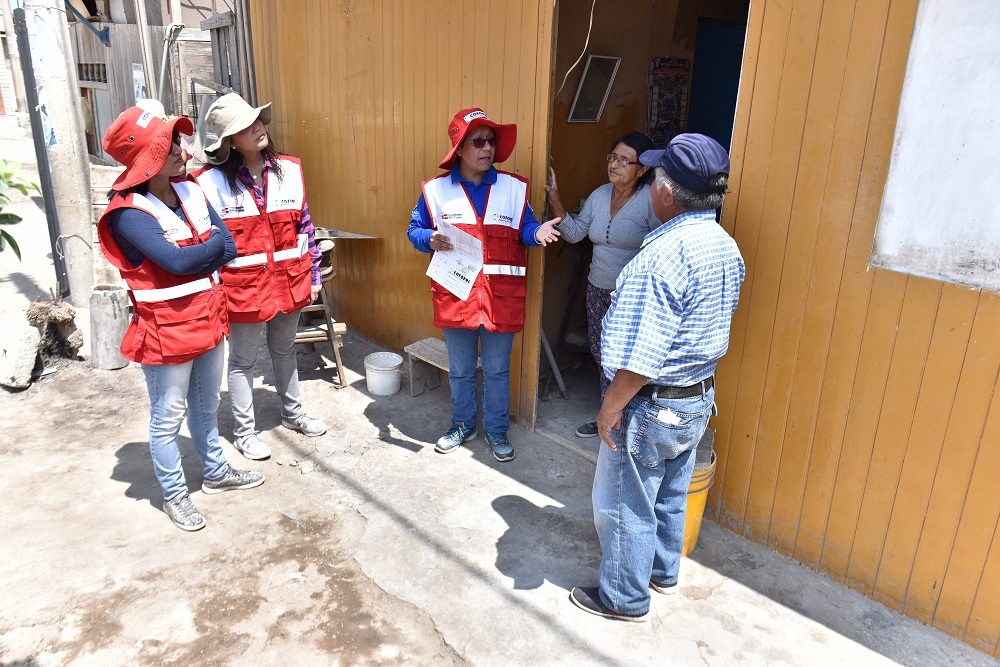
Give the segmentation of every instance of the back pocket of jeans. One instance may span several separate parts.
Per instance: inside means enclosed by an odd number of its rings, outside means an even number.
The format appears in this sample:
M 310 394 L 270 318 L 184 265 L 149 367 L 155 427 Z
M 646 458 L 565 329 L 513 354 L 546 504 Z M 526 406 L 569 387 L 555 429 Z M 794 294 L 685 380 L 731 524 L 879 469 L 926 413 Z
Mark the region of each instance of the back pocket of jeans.
M 678 423 L 668 423 L 660 419 L 661 412 L 668 412 L 665 408 L 653 406 L 639 409 L 633 419 L 639 420 L 635 435 L 629 445 L 629 451 L 636 460 L 647 468 L 656 468 L 665 460 L 675 458 L 681 454 L 696 447 L 707 424 L 710 408 L 704 411 L 692 413 L 671 411 Z

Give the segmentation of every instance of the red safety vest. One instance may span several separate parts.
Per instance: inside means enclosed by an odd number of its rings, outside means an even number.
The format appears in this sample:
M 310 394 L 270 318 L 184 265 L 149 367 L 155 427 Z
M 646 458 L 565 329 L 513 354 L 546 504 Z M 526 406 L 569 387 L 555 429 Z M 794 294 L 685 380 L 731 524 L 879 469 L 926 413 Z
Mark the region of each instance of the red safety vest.
M 307 305 L 310 299 L 312 259 L 308 252 L 308 235 L 296 233 L 305 200 L 304 179 L 300 161 L 290 156 L 281 156 L 279 161 L 283 176 L 279 180 L 272 170 L 267 170 L 266 209 L 263 213 L 259 211 L 253 194 L 240 182 L 236 193 L 231 191 L 223 171 L 216 167 L 209 167 L 194 174 L 210 202 L 225 222 L 232 233 L 238 249 L 238 257 L 220 269 L 221 280 L 227 296 L 230 321 L 240 323 L 267 322 L 278 312 L 291 313 Z
M 435 229 L 439 220 L 444 220 L 483 241 L 485 267 L 477 276 L 468 299 L 461 300 L 432 279 L 432 292 L 434 308 L 434 326 L 441 328 L 459 328 L 476 329 L 481 325 L 494 332 L 519 332 L 523 327 L 525 312 L 526 274 L 526 248 L 519 238 L 526 209 L 528 181 L 514 174 L 498 171 L 497 182 L 490 187 L 483 216 L 479 217 L 469 197 L 461 183 L 452 183 L 450 171 L 423 184 L 424 197 Z
M 111 264 L 118 268 L 128 287 L 133 306 L 133 315 L 120 347 L 123 357 L 142 364 L 159 365 L 184 363 L 216 347 L 229 331 L 224 294 L 211 274 L 195 276 L 174 274 L 147 259 L 134 269 L 116 241 L 109 227 L 109 213 L 124 208 L 138 209 L 151 215 L 158 221 L 166 236 L 181 247 L 206 242 L 210 236 L 212 226 L 207 202 L 200 188 L 194 182 L 184 181 L 171 184 L 187 218 L 187 223 L 153 196 L 131 193 L 124 197 L 116 196 L 109 204 L 98 224 L 99 244 Z

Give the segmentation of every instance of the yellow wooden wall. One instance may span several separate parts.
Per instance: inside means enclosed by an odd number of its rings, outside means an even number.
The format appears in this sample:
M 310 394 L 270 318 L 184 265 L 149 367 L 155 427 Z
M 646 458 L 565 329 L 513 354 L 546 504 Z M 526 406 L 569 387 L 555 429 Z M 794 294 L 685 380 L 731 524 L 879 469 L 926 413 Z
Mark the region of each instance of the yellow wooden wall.
M 423 181 L 441 173 L 436 167 L 449 148 L 446 127 L 457 110 L 478 105 L 496 122 L 518 124 L 518 141 L 513 157 L 500 167 L 531 178 L 530 203 L 541 212 L 548 135 L 553 6 L 547 0 L 485 0 L 480 2 L 401 0 L 251 0 L 251 21 L 259 102 L 273 101 L 274 118 L 270 130 L 279 149 L 303 159 L 309 205 L 316 224 L 381 237 L 378 241 L 340 240 L 334 254 L 338 272 L 334 287 L 339 315 L 352 331 L 396 351 L 412 341 L 441 334 L 432 324 L 429 280 L 424 274 L 430 256 L 414 250 L 404 233 Z M 539 340 L 536 334 L 516 337 L 512 366 L 512 412 L 531 424 L 534 419 Z M 529 299 L 525 331 L 538 332 L 541 295 L 541 250 L 529 250 Z
M 884 603 L 1000 657 L 1000 539 L 995 540 L 1000 512 L 1000 397 L 994 392 L 1000 367 L 1000 299 L 995 294 L 867 267 L 886 176 L 917 0 L 753 1 L 732 153 L 733 188 L 724 211 L 724 225 L 735 235 L 747 262 L 747 276 L 733 325 L 730 351 L 719 369 L 718 468 L 707 511 L 720 523 L 815 568 Z

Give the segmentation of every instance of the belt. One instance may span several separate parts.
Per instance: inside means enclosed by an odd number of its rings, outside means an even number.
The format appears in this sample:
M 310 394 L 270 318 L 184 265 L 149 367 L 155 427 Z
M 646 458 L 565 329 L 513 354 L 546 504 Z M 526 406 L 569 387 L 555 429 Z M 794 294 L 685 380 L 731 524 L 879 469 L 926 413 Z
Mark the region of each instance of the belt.
M 703 394 L 714 387 L 714 376 L 710 376 L 704 380 L 689 386 L 682 387 L 678 387 L 650 384 L 644 385 L 635 396 L 650 398 L 655 394 L 659 398 L 673 399 L 686 398 L 696 396 Z

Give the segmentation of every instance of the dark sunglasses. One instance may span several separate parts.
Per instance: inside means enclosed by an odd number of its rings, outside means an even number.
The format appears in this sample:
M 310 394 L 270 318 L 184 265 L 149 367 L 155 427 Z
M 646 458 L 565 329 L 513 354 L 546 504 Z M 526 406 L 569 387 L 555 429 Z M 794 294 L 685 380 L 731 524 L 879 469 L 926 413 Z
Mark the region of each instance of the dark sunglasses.
M 480 149 L 484 147 L 487 143 L 492 147 L 496 147 L 498 142 L 498 136 L 494 136 L 489 138 L 484 138 L 466 139 L 463 141 L 472 143 L 476 149 Z

